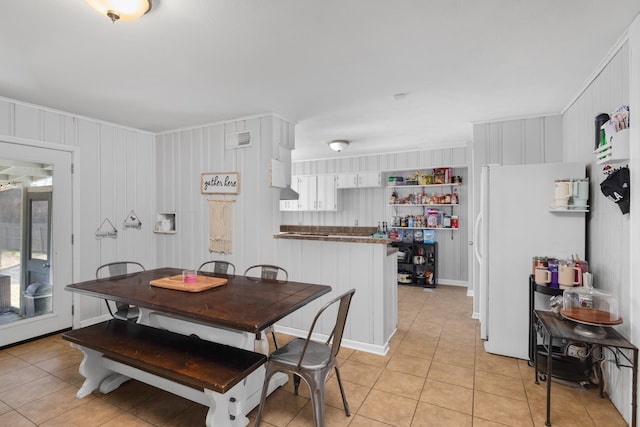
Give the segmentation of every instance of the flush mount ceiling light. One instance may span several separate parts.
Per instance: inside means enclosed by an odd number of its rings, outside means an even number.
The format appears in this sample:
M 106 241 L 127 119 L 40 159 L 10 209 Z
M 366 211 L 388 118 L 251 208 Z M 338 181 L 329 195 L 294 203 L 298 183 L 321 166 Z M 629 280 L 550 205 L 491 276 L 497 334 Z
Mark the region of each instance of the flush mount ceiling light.
M 345 149 L 349 145 L 349 141 L 345 140 L 334 140 L 328 143 L 331 149 L 335 151 L 340 152 Z
M 92 8 L 102 15 L 106 16 L 111 19 L 114 23 L 119 20 L 122 21 L 132 21 L 139 18 L 148 12 L 152 8 L 151 0 L 85 0 Z

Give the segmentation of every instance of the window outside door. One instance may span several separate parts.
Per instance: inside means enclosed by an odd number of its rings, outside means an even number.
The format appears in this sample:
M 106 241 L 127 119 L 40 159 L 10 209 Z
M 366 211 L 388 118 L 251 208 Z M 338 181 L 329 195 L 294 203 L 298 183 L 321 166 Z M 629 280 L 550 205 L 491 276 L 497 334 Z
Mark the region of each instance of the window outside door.
M 72 282 L 72 203 L 71 152 L 0 141 L 0 227 L 6 232 L 0 234 L 0 266 L 0 347 L 71 327 L 72 323 L 72 297 L 63 287 Z

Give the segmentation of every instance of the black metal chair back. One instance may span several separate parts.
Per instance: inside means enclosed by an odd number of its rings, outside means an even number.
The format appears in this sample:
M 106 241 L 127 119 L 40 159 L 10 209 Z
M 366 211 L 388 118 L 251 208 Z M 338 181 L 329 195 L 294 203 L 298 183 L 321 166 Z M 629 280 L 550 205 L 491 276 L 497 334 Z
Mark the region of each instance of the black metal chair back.
M 264 279 L 273 280 L 278 280 L 278 276 L 281 271 L 284 276 L 284 281 L 288 281 L 288 272 L 283 268 L 275 265 L 263 264 L 257 264 L 259 265 L 254 265 L 247 268 L 244 273 L 245 276 L 249 276 L 259 269 L 260 271 L 260 278 Z
M 141 271 L 145 271 L 144 267 L 141 263 L 133 261 L 119 261 L 101 265 L 96 270 L 96 279 L 125 275 L 131 272 Z M 139 315 L 139 311 L 137 308 L 126 303 L 118 302 L 114 302 L 116 309 L 112 309 L 111 305 L 109 300 L 105 299 L 108 310 L 111 316 L 116 319 L 136 321 Z
M 235 275 L 235 265 L 231 262 L 219 260 L 211 260 L 213 261 L 208 261 L 201 264 L 197 271 L 211 272 L 219 274 L 228 274 Z M 211 266 L 213 266 L 213 270 L 210 270 Z M 229 269 L 233 270 L 229 273 Z

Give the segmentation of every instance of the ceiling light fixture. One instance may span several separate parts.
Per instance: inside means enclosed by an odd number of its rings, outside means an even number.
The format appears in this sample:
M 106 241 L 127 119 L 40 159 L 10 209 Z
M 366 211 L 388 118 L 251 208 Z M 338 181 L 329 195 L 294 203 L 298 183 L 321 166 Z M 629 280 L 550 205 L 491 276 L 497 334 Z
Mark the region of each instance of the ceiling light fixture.
M 111 19 L 114 23 L 119 20 L 122 21 L 132 21 L 139 18 L 148 12 L 152 8 L 151 0 L 85 0 L 92 8 L 102 15 L 106 16 Z
M 340 152 L 349 146 L 349 141 L 345 140 L 334 140 L 328 143 L 331 149 L 335 151 Z

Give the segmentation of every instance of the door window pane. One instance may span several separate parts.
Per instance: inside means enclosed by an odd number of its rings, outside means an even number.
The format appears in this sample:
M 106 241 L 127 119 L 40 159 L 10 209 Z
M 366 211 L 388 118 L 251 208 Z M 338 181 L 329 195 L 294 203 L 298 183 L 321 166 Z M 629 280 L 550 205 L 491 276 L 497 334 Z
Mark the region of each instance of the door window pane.
M 49 203 L 45 200 L 32 200 L 31 205 L 32 212 L 31 219 L 31 259 L 48 260 L 48 235 Z
M 0 323 L 5 319 L 11 319 L 19 315 L 21 306 L 20 290 L 22 266 L 21 261 L 21 233 L 23 197 L 23 186 L 8 185 L 0 185 L 0 314 L 3 314 Z

